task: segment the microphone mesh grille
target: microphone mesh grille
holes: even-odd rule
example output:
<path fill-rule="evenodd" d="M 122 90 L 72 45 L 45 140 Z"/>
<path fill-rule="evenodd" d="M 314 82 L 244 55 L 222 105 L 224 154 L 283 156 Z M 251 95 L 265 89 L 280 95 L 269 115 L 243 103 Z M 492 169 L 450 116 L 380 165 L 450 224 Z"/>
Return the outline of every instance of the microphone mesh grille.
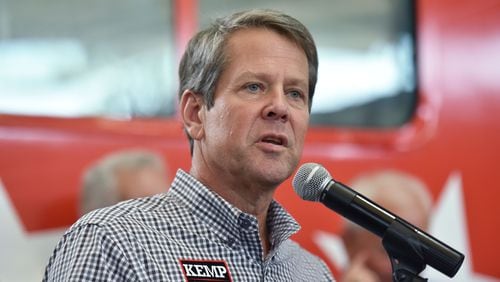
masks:
<path fill-rule="evenodd" d="M 297 172 L 293 180 L 293 186 L 295 191 L 302 199 L 310 201 L 319 201 L 321 194 L 325 188 L 327 181 L 331 179 L 330 175 L 325 168 L 318 164 L 314 163 L 306 163 L 301 166 Z"/>

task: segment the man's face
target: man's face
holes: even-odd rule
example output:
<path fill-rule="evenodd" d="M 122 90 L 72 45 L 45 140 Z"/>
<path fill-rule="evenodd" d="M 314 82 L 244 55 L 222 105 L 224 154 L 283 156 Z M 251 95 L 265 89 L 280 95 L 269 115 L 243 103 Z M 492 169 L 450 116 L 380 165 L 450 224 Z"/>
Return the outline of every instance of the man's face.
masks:
<path fill-rule="evenodd" d="M 308 64 L 304 51 L 286 38 L 270 30 L 254 28 L 238 31 L 231 36 L 227 46 L 228 62 L 216 86 L 214 106 L 209 110 L 203 112 L 205 138 L 201 142 L 202 157 L 208 162 L 209 167 L 242 183 L 248 181 L 265 185 L 277 185 L 289 177 L 296 167 L 300 158 L 309 121 L 308 102 Z"/>

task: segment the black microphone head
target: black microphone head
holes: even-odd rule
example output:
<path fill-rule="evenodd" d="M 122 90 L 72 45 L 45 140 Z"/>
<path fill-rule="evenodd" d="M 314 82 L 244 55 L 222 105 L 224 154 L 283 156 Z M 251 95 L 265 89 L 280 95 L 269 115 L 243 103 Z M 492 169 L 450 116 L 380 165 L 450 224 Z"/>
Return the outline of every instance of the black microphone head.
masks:
<path fill-rule="evenodd" d="M 293 186 L 295 191 L 302 199 L 310 201 L 319 201 L 321 195 L 327 184 L 331 179 L 331 177 L 327 170 L 322 166 L 318 164 L 314 163 L 306 163 L 301 166 L 297 172 L 293 180 Z"/>

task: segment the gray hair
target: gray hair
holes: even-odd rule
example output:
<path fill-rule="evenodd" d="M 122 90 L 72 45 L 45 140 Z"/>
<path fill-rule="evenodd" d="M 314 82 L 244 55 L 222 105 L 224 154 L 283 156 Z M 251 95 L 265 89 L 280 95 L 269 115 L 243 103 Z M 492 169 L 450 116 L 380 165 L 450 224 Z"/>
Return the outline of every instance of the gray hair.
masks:
<path fill-rule="evenodd" d="M 117 188 L 117 182 L 116 175 L 117 171 L 126 170 L 126 171 L 139 170 L 148 167 L 157 167 L 161 169 L 165 169 L 165 164 L 161 157 L 156 153 L 150 151 L 137 149 L 139 150 L 127 150 L 115 152 L 105 156 L 90 166 L 84 173 L 82 181 L 82 186 L 80 206 L 79 211 L 81 215 L 98 208 L 109 206 L 124 200 Z"/>
<path fill-rule="evenodd" d="M 179 78 L 180 82 L 179 93 L 179 100 L 185 90 L 190 90 L 201 96 L 208 109 L 214 105 L 214 94 L 217 83 L 225 67 L 227 60 L 227 51 L 225 47 L 228 39 L 233 33 L 239 30 L 251 28 L 266 28 L 286 37 L 303 49 L 308 60 L 309 78 L 309 112 L 311 108 L 317 77 L 318 61 L 316 45 L 310 33 L 304 25 L 294 18 L 278 11 L 263 9 L 256 9 L 236 13 L 227 17 L 217 19 L 212 25 L 196 34 L 189 42 L 179 66 Z M 186 131 L 190 143 L 191 155 L 193 151 L 193 140 Z"/>

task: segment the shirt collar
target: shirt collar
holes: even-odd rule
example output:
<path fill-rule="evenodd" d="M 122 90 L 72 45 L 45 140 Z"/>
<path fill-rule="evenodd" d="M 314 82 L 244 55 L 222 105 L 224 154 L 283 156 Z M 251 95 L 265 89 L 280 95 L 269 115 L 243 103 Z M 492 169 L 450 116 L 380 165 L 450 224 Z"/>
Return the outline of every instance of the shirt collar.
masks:
<path fill-rule="evenodd" d="M 183 206 L 188 209 L 191 214 L 210 227 L 211 231 L 224 240 L 228 240 L 238 238 L 240 231 L 240 225 L 237 220 L 242 216 L 256 218 L 252 215 L 246 214 L 231 204 L 197 180 L 192 176 L 181 169 L 179 169 L 170 189 L 170 193 L 174 195 Z M 279 203 L 273 200 L 269 208 L 267 222 L 270 232 L 270 238 L 273 248 L 277 247 L 300 229 L 300 225 L 296 221 Z"/>

